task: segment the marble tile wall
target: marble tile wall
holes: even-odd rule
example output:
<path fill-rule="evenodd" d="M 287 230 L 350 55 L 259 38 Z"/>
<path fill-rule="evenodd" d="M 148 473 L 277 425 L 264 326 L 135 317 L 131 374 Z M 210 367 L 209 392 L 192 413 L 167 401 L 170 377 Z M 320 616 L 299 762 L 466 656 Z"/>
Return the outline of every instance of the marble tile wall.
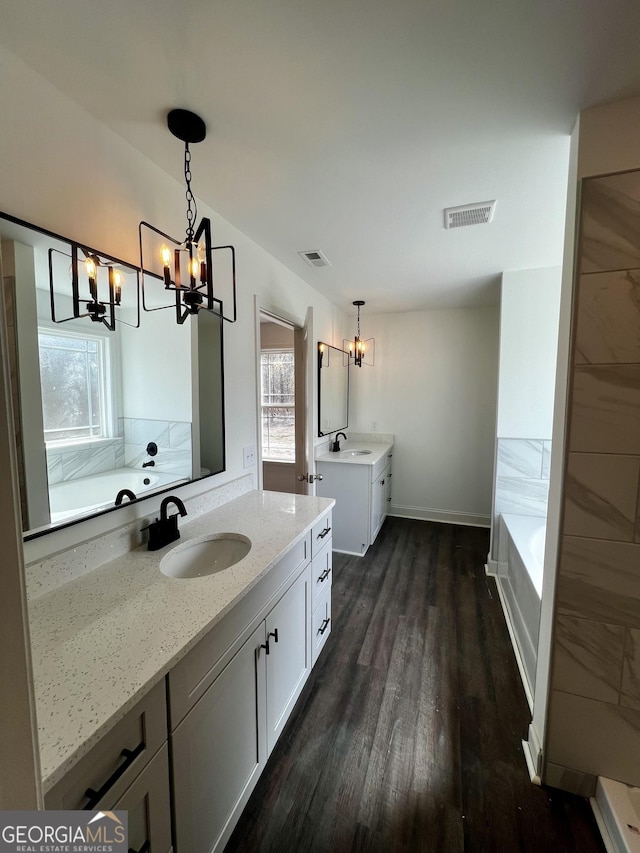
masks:
<path fill-rule="evenodd" d="M 640 171 L 584 180 L 583 184 L 580 250 L 574 309 L 574 338 L 562 528 L 557 580 L 546 762 L 551 770 L 547 781 L 563 779 L 562 786 L 570 788 L 571 773 L 601 775 L 640 786 Z"/>
<path fill-rule="evenodd" d="M 158 454 L 153 458 L 155 471 L 171 473 L 191 478 L 192 452 L 191 423 L 145 419 L 124 418 L 124 462 L 126 466 L 138 468 L 152 458 L 145 452 L 148 442 L 155 442 L 158 447 Z"/>
<path fill-rule="evenodd" d="M 500 528 L 498 521 L 500 515 L 505 513 L 541 517 L 546 517 L 548 496 L 551 441 L 543 439 L 526 439 L 501 437 L 497 439 L 496 456 L 496 471 L 494 489 L 494 510 L 492 519 L 492 558 L 498 560 Z"/>
<path fill-rule="evenodd" d="M 124 466 L 124 438 L 119 437 L 112 439 L 103 439 L 83 444 L 82 447 L 48 448 L 46 453 L 48 480 L 50 485 L 89 476 Z"/>
<path fill-rule="evenodd" d="M 118 418 L 118 437 L 111 439 L 102 439 L 85 444 L 81 447 L 53 448 L 47 450 L 47 467 L 49 484 L 53 484 L 81 478 L 127 466 L 137 468 L 150 459 L 146 452 L 146 445 L 153 440 L 158 446 L 158 453 L 155 459 L 155 470 L 191 477 L 191 423 L 182 422 L 160 421 L 144 419 Z"/>

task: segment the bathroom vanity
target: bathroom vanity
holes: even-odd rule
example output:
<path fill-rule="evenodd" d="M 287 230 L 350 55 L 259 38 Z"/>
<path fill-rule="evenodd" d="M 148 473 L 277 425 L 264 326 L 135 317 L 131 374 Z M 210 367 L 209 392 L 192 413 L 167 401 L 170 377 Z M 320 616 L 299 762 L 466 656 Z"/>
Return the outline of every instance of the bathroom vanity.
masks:
<path fill-rule="evenodd" d="M 333 550 L 362 556 L 374 541 L 384 521 L 391 498 L 393 440 L 364 440 L 350 436 L 348 441 L 342 443 L 339 452 L 326 451 L 316 457 L 316 471 L 318 475 L 317 493 L 322 496 L 334 498 L 336 502 L 333 523 Z"/>
<path fill-rule="evenodd" d="M 129 810 L 130 850 L 160 853 L 207 853 L 222 850 L 287 720 L 331 629 L 331 593 L 332 500 L 297 495 L 252 491 L 184 525 L 180 542 L 152 553 L 140 547 L 30 602 L 35 684 L 46 808 Z M 159 563 L 176 547 L 222 532 L 250 538 L 252 550 L 236 564 L 209 576 L 178 579 L 165 576 Z"/>

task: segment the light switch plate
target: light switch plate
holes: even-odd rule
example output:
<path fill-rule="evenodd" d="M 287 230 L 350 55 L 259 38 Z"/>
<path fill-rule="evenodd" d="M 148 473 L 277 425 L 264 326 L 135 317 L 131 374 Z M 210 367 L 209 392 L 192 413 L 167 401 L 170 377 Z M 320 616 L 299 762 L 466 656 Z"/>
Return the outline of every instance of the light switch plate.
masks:
<path fill-rule="evenodd" d="M 243 447 L 243 467 L 248 468 L 254 465 L 256 461 L 256 449 L 254 445 Z"/>

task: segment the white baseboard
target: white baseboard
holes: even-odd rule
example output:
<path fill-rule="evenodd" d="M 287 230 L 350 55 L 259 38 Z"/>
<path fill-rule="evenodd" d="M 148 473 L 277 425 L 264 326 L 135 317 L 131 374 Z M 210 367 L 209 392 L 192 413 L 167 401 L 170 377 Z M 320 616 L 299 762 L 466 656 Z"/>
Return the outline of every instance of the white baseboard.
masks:
<path fill-rule="evenodd" d="M 481 515 L 439 510 L 430 508 L 407 506 L 391 504 L 388 511 L 388 515 L 396 517 L 437 522 L 448 523 L 459 525 L 481 527 L 490 527 L 491 521 L 491 517 L 487 515 Z"/>

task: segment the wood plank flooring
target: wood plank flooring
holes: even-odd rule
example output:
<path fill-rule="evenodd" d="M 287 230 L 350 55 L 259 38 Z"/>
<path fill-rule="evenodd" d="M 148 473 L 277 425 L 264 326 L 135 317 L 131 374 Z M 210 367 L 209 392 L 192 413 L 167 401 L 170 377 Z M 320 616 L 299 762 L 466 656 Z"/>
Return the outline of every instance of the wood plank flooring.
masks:
<path fill-rule="evenodd" d="M 224 853 L 347 851 L 451 853 L 458 851 L 546 851 L 586 852 L 605 851 L 587 800 L 530 784 L 521 746 L 530 717 L 493 580 L 484 575 L 489 533 L 481 529 L 388 518 L 374 546 L 363 559 L 334 554 L 332 633 Z"/>

